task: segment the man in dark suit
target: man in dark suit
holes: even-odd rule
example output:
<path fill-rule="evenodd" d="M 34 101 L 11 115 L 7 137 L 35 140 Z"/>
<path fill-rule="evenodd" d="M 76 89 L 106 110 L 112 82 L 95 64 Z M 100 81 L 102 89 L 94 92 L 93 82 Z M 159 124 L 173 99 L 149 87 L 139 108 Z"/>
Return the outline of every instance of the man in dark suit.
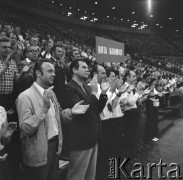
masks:
<path fill-rule="evenodd" d="M 66 80 L 65 74 L 64 71 L 64 61 L 65 49 L 62 47 L 58 45 L 57 45 L 53 46 L 53 47 L 51 51 L 52 57 L 50 58 L 51 60 L 55 65 L 55 77 L 54 82 L 53 84 L 54 88 L 53 90 L 56 95 L 57 98 L 59 103 L 61 106 L 62 108 L 63 106 L 63 96 L 64 98 L 63 91 Z"/>
<path fill-rule="evenodd" d="M 19 62 L 17 66 L 18 67 L 18 71 L 21 72 L 24 68 L 25 72 L 19 81 L 16 85 L 17 95 L 19 94 L 30 87 L 33 83 L 34 81 L 33 74 L 33 70 L 35 62 L 37 62 L 38 58 L 39 51 L 38 47 L 32 46 L 28 46 L 26 49 L 26 59 Z"/>
<path fill-rule="evenodd" d="M 65 97 L 64 103 L 65 107 L 72 107 L 76 103 L 84 99 L 84 104 L 91 104 L 85 115 L 78 115 L 73 117 L 73 121 L 70 124 L 69 144 L 70 146 L 70 158 L 69 169 L 67 177 L 67 180 L 94 180 L 96 172 L 96 165 L 98 149 L 98 143 L 100 135 L 101 129 L 101 120 L 99 114 L 103 109 L 106 103 L 107 99 L 106 91 L 110 88 L 106 85 L 102 84 L 101 87 L 102 92 L 98 100 L 96 96 L 98 89 L 97 82 L 97 78 L 95 75 L 90 84 L 90 86 L 86 85 L 86 81 L 89 75 L 89 70 L 87 65 L 85 61 L 80 59 L 77 59 L 72 61 L 70 66 L 70 70 L 72 74 L 72 80 L 65 86 L 64 93 L 64 99 Z"/>

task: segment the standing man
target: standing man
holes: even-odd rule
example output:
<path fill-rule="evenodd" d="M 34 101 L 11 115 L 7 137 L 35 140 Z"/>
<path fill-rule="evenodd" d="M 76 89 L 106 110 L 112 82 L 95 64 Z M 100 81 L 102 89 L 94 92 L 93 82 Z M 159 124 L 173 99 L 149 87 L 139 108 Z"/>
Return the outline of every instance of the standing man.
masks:
<path fill-rule="evenodd" d="M 64 98 L 63 91 L 66 80 L 66 79 L 64 71 L 64 61 L 61 61 L 64 59 L 62 59 L 65 54 L 65 49 L 64 49 L 60 46 L 59 45 L 55 45 L 55 47 L 54 45 L 51 51 L 52 56 L 51 59 L 52 61 L 55 65 L 55 76 L 53 86 L 54 86 L 53 90 L 56 95 L 57 98 L 59 103 L 61 106 L 62 108 L 63 106 L 63 96 Z"/>
<path fill-rule="evenodd" d="M 51 89 L 54 88 L 49 86 L 53 84 L 55 74 L 55 70 L 53 65 L 50 60 L 46 59 L 41 59 L 35 64 L 33 72 L 35 81 L 31 87 L 25 91 L 20 94 L 16 102 L 17 109 L 19 118 L 20 129 L 21 135 L 22 155 L 24 166 L 24 180 L 58 180 L 59 162 L 59 154 L 61 153 L 63 137 L 62 138 L 61 122 L 67 122 L 71 121 L 72 117 L 78 114 L 84 114 L 89 106 L 87 105 L 80 105 L 81 101 L 69 109 L 61 110 L 59 104 L 55 95 Z"/>
<path fill-rule="evenodd" d="M 70 158 L 69 169 L 67 177 L 67 180 L 94 180 L 96 172 L 96 166 L 98 150 L 98 143 L 100 135 L 101 127 L 100 113 L 103 109 L 107 100 L 107 96 L 106 93 L 109 87 L 110 86 L 105 86 L 102 82 L 101 89 L 101 94 L 99 100 L 95 97 L 98 91 L 97 84 L 97 78 L 95 75 L 90 84 L 91 86 L 86 85 L 86 81 L 89 75 L 89 70 L 87 65 L 85 61 L 80 59 L 77 59 L 72 61 L 70 66 L 70 70 L 72 74 L 72 80 L 65 86 L 64 95 L 65 99 L 64 101 L 66 107 L 72 107 L 76 103 L 84 99 L 84 103 L 90 105 L 90 107 L 84 115 L 80 115 L 73 117 L 73 121 L 70 124 L 70 135 L 69 139 L 70 147 Z"/>

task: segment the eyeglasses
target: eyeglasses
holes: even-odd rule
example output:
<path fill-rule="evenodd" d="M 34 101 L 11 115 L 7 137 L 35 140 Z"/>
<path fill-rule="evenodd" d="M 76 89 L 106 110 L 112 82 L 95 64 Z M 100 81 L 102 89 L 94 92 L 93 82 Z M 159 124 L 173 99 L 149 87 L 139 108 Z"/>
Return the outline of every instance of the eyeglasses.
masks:
<path fill-rule="evenodd" d="M 29 50 L 28 52 L 34 53 L 38 53 L 40 51 L 36 50 Z"/>
<path fill-rule="evenodd" d="M 2 46 L 3 49 L 11 49 L 11 47 L 9 46 Z"/>

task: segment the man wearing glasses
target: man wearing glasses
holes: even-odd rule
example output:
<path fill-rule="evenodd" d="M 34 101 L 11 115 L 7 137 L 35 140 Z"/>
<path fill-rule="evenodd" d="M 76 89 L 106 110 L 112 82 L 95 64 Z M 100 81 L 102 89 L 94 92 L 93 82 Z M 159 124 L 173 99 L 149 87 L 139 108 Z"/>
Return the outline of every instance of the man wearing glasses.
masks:
<path fill-rule="evenodd" d="M 30 46 L 26 48 L 26 59 L 22 61 L 21 60 L 17 66 L 20 73 L 23 69 L 25 72 L 23 76 L 22 76 L 17 85 L 18 89 L 18 94 L 22 92 L 31 86 L 34 81 L 33 76 L 33 68 L 36 61 L 37 63 L 38 58 L 39 50 L 36 46 Z"/>

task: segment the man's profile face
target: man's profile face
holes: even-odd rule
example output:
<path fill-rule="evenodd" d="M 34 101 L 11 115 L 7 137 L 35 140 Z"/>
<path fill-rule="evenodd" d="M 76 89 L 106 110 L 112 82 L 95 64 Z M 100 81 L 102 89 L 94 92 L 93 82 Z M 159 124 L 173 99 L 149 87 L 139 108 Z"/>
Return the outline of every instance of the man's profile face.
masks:
<path fill-rule="evenodd" d="M 76 76 L 80 78 L 81 79 L 87 80 L 89 76 L 89 71 L 88 66 L 85 62 L 79 61 L 79 66 L 77 70 L 76 71 Z"/>
<path fill-rule="evenodd" d="M 136 82 L 136 75 L 134 71 L 130 71 L 130 76 L 128 78 L 129 82 L 132 84 Z"/>
<path fill-rule="evenodd" d="M 0 42 L 0 56 L 5 59 L 9 54 L 11 49 L 11 43 L 9 42 Z"/>
<path fill-rule="evenodd" d="M 98 74 L 97 75 L 99 84 L 107 77 L 106 74 L 106 70 L 101 66 L 99 66 L 98 69 Z"/>
<path fill-rule="evenodd" d="M 73 60 L 76 59 L 78 59 L 80 56 L 79 52 L 76 50 L 74 51 L 73 52 Z"/>

